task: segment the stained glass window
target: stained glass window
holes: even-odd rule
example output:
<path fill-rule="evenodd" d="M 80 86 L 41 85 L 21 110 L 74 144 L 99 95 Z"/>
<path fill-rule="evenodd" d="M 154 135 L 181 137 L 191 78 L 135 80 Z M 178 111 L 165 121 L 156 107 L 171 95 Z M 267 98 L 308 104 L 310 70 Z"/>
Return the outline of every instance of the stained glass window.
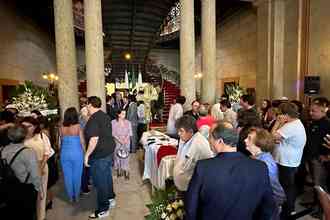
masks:
<path fill-rule="evenodd" d="M 179 30 L 180 28 L 180 14 L 181 6 L 180 2 L 177 2 L 171 9 L 168 15 L 165 19 L 161 27 L 160 35 L 162 36 L 165 35 L 170 34 Z"/>

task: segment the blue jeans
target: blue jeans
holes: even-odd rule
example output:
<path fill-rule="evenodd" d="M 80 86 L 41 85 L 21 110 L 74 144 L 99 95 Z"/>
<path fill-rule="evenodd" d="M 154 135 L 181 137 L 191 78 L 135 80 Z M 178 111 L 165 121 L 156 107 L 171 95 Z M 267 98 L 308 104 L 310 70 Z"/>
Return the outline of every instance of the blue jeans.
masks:
<path fill-rule="evenodd" d="M 88 186 L 90 182 L 90 174 L 89 167 L 85 167 L 84 165 L 81 181 L 81 191 L 84 192 L 88 192 L 89 190 Z"/>
<path fill-rule="evenodd" d="M 103 211 L 107 211 L 109 208 L 109 199 L 113 199 L 115 196 L 113 190 L 112 169 L 112 154 L 104 158 L 92 160 L 90 162 L 90 171 L 93 182 L 94 187 L 96 188 L 97 194 L 97 208 L 96 212 L 98 213 Z"/>

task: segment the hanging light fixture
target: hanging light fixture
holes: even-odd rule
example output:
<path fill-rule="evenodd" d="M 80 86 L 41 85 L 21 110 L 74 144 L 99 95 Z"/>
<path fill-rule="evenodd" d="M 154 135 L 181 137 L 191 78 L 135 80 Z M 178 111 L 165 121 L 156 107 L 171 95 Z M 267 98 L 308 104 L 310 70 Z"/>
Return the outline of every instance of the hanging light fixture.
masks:
<path fill-rule="evenodd" d="M 127 54 L 126 52 L 124 56 L 126 60 L 131 60 L 131 54 L 127 52 Z"/>

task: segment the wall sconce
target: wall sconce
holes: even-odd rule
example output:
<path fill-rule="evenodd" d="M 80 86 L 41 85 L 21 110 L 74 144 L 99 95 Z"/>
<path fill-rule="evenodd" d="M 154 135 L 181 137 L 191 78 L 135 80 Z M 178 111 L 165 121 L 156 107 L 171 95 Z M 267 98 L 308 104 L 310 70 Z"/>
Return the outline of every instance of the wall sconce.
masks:
<path fill-rule="evenodd" d="M 56 74 L 52 73 L 43 73 L 42 76 L 43 79 L 50 81 L 50 83 L 54 83 L 54 81 L 58 81 L 59 79 L 59 78 Z"/>
<path fill-rule="evenodd" d="M 197 79 L 201 79 L 203 75 L 201 74 L 203 73 L 198 73 L 194 75 L 194 78 Z"/>

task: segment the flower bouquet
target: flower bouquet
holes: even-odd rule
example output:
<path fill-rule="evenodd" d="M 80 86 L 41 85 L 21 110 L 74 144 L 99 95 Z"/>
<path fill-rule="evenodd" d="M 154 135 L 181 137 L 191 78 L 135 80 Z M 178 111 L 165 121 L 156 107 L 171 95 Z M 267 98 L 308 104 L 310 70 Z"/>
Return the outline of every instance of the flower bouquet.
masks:
<path fill-rule="evenodd" d="M 16 93 L 12 99 L 12 105 L 16 108 L 17 108 L 20 113 L 21 116 L 26 116 L 30 115 L 30 112 L 34 110 L 38 110 L 42 112 L 47 110 L 52 109 L 56 106 L 56 102 L 55 104 L 52 102 L 54 98 L 50 94 L 47 90 L 48 89 L 44 88 L 34 85 L 31 81 L 26 81 L 24 85 L 21 85 L 17 87 L 15 93 Z M 52 112 L 50 113 L 57 114 L 57 112 L 56 112 Z M 48 111 L 46 115 L 50 114 L 49 113 Z"/>
<path fill-rule="evenodd" d="M 241 87 L 237 84 L 232 84 L 234 85 L 229 85 L 225 87 L 225 91 L 226 93 L 229 97 L 229 101 L 232 103 L 239 103 L 240 99 L 240 97 L 246 93 L 246 91 Z"/>
<path fill-rule="evenodd" d="M 150 214 L 145 217 L 146 220 L 183 220 L 184 214 L 184 204 L 182 199 L 176 198 L 176 191 L 175 186 L 171 188 L 166 190 L 158 190 L 153 194 L 152 199 L 152 203 L 147 205 L 150 211 Z"/>

